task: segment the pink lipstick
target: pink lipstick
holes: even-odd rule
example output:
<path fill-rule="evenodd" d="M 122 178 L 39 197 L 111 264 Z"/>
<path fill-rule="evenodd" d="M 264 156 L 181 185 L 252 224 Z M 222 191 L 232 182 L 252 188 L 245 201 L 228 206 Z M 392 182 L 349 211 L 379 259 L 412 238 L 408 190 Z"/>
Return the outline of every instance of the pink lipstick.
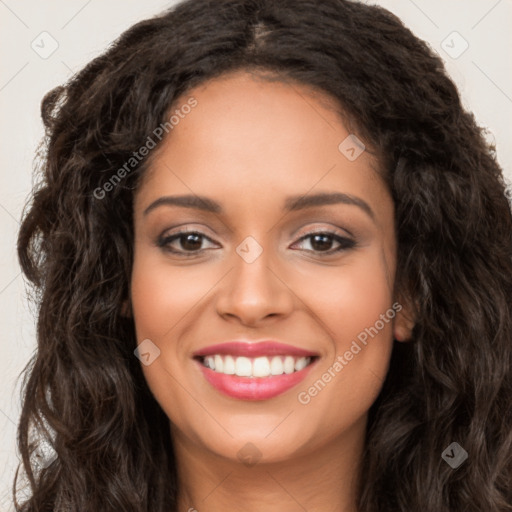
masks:
<path fill-rule="evenodd" d="M 210 346 L 197 350 L 193 355 L 206 380 L 220 392 L 233 398 L 245 400 L 264 400 L 280 395 L 295 386 L 305 378 L 318 358 L 317 353 L 289 345 L 271 341 L 252 343 L 234 341 Z"/>

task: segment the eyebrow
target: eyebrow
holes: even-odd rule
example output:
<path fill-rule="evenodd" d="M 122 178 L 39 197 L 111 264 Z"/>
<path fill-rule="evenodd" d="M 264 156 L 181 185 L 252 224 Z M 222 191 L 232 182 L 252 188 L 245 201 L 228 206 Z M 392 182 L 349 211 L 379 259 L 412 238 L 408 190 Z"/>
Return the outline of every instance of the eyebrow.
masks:
<path fill-rule="evenodd" d="M 375 221 L 375 215 L 368 203 L 359 197 L 339 192 L 333 193 L 322 192 L 322 193 L 294 196 L 287 197 L 284 204 L 284 210 L 289 211 L 295 211 L 311 207 L 339 204 L 353 205 L 358 207 Z M 164 205 L 171 206 L 176 206 L 201 210 L 213 213 L 223 213 L 223 208 L 219 203 L 205 196 L 191 195 L 176 195 L 174 196 L 163 196 L 157 199 L 146 208 L 143 213 L 144 216 L 156 208 Z"/>

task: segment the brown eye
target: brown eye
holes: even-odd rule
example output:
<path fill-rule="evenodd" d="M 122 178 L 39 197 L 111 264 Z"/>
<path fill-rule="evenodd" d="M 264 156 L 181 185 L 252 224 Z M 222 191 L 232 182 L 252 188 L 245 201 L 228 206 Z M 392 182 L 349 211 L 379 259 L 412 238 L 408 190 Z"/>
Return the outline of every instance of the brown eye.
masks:
<path fill-rule="evenodd" d="M 179 254 L 186 256 L 192 256 L 197 254 L 203 250 L 202 247 L 204 240 L 212 241 L 207 236 L 202 233 L 195 231 L 182 231 L 169 235 L 163 236 L 158 239 L 157 245 L 163 249 L 172 253 Z"/>
<path fill-rule="evenodd" d="M 302 237 L 299 241 L 309 240 L 309 244 L 311 248 L 305 248 L 306 251 L 322 254 L 332 254 L 355 247 L 356 243 L 355 241 L 343 236 L 341 236 L 331 232 L 313 232 L 315 233 L 310 233 Z M 338 244 L 338 248 L 332 249 L 333 244 Z"/>
<path fill-rule="evenodd" d="M 188 251 L 192 251 L 200 249 L 202 244 L 202 235 L 195 233 L 185 234 L 181 235 L 176 239 L 180 241 L 180 246 Z"/>

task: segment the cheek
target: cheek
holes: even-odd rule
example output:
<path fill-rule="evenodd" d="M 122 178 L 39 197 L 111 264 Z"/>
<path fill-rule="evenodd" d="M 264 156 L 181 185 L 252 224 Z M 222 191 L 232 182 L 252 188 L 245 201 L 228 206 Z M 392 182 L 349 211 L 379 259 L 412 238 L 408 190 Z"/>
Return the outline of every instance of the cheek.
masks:
<path fill-rule="evenodd" d="M 201 274 L 192 267 L 182 267 L 168 264 L 162 256 L 147 255 L 142 251 L 135 259 L 132 272 L 131 287 L 131 295 L 138 340 L 148 338 L 162 341 L 176 323 L 196 306 L 214 284 L 215 280 L 210 283 L 206 279 L 204 273 Z"/>
<path fill-rule="evenodd" d="M 307 299 L 311 308 L 315 313 L 335 345 L 338 352 L 352 339 L 379 320 L 381 314 L 385 314 L 392 304 L 392 291 L 389 286 L 389 277 L 376 252 L 353 264 L 349 263 L 334 271 L 331 269 L 323 275 L 319 273 L 308 277 L 302 276 L 302 290 L 308 290 Z M 386 333 L 391 332 L 391 321 L 381 329 Z"/>
<path fill-rule="evenodd" d="M 150 365 L 142 365 L 142 370 L 147 383 L 153 395 L 164 411 L 173 422 L 187 426 L 192 418 L 199 416 L 204 423 L 209 419 L 201 416 L 204 412 L 183 389 L 182 383 L 186 382 L 186 352 L 181 352 L 175 337 L 177 332 L 183 327 L 180 322 L 195 308 L 214 283 L 206 283 L 204 274 L 195 278 L 193 267 L 188 267 L 186 271 L 179 267 L 169 265 L 163 257 L 142 249 L 135 253 L 131 281 L 131 298 L 137 338 L 138 342 L 149 338 L 159 349 L 160 353 Z"/>
<path fill-rule="evenodd" d="M 348 337 L 353 338 L 375 324 L 391 305 L 392 297 L 386 277 L 379 266 L 375 265 L 372 269 L 355 269 L 347 276 L 342 286 L 342 291 L 338 301 L 341 321 L 339 325 L 341 328 L 340 339 L 345 342 Z M 387 331 L 386 327 L 381 330 Z"/>
<path fill-rule="evenodd" d="M 387 372 L 392 348 L 392 324 L 395 312 L 392 308 L 392 296 L 386 271 L 375 252 L 375 257 L 370 257 L 358 264 L 348 265 L 322 281 L 317 281 L 317 292 L 313 295 L 311 304 L 331 339 L 332 343 L 332 351 L 312 378 L 308 379 L 298 392 L 298 400 L 311 415 L 311 418 L 321 418 L 335 430 L 340 428 L 340 422 L 346 423 L 345 427 L 365 414 L 378 396 Z"/>

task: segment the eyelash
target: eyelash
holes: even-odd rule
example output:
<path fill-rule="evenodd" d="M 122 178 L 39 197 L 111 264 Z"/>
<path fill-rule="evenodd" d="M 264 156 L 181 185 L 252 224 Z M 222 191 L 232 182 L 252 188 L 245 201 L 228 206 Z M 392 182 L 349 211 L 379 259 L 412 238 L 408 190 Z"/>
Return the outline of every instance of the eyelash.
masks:
<path fill-rule="evenodd" d="M 341 246 L 336 249 L 331 249 L 327 251 L 323 251 L 307 250 L 307 252 L 312 252 L 322 257 L 330 255 L 355 248 L 357 244 L 354 240 L 337 234 L 336 232 L 326 231 L 312 231 L 302 236 L 297 242 L 299 242 L 317 235 L 322 235 L 332 237 L 334 241 L 338 242 Z M 178 251 L 170 247 L 171 242 L 179 239 L 185 235 L 194 234 L 213 242 L 209 237 L 199 231 L 191 230 L 182 230 L 168 236 L 161 236 L 157 241 L 157 246 L 166 251 L 185 258 L 197 256 L 201 250 L 191 251 Z"/>

